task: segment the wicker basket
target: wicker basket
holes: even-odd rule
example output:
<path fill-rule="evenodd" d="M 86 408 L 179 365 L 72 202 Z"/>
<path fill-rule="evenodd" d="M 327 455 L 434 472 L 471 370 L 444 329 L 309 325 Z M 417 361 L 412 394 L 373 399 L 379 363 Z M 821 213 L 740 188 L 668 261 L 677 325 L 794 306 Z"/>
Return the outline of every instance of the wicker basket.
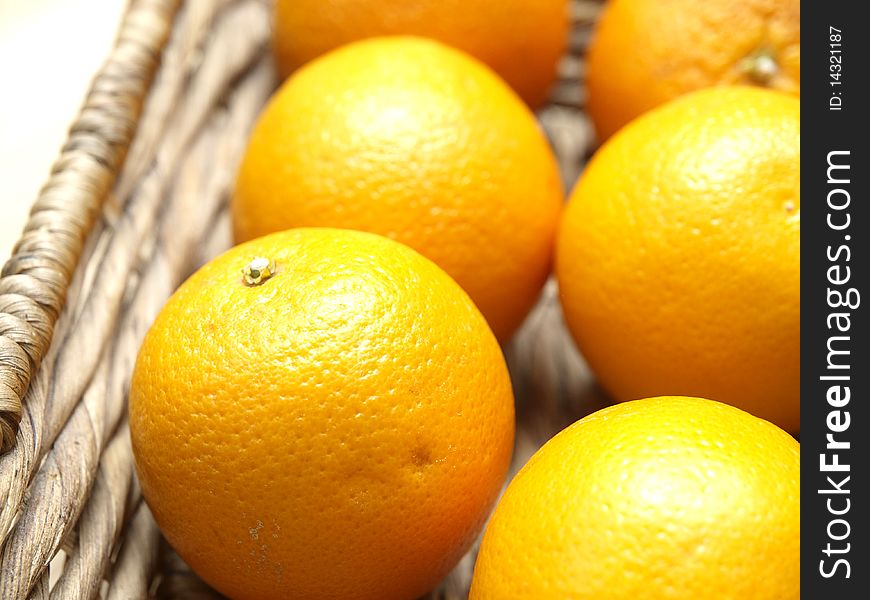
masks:
<path fill-rule="evenodd" d="M 263 0 L 131 0 L 112 53 L 97 77 L 0 280 L 0 560 L 0 600 L 39 599 L 220 598 L 199 581 L 164 543 L 141 497 L 135 477 L 126 419 L 126 392 L 135 356 L 144 333 L 173 289 L 200 264 L 232 244 L 226 200 L 251 124 L 276 84 L 268 51 L 269 5 Z M 563 326 L 553 284 L 549 282 L 536 308 L 506 350 L 518 401 L 518 433 L 514 467 L 521 465 L 545 440 L 574 420 L 605 404 Z M 593 142 L 582 108 L 582 52 L 599 7 L 598 0 L 574 0 L 571 4 L 573 28 L 569 53 L 561 64 L 561 80 L 539 118 L 557 152 L 566 188 L 575 181 Z M 466 598 L 475 552 L 474 548 L 429 598 Z"/>

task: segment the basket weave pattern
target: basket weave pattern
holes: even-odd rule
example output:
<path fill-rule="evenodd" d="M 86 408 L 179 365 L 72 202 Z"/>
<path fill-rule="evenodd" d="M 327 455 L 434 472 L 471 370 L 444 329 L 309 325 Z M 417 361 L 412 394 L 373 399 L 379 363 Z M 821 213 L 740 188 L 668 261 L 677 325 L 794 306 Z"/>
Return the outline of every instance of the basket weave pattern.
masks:
<path fill-rule="evenodd" d="M 135 356 L 145 332 L 168 296 L 198 266 L 232 244 L 227 200 L 249 130 L 277 82 L 269 54 L 269 3 L 265 0 L 132 0 L 120 29 L 115 48 L 98 75 L 0 280 L 0 600 L 43 599 L 218 598 L 166 547 L 137 487 L 126 421 L 126 395 Z M 514 470 L 555 432 L 604 403 L 562 323 L 553 281 L 506 351 L 517 398 L 518 426 Z M 572 40 L 549 105 L 538 116 L 555 149 L 567 188 L 577 178 L 593 141 L 582 107 L 582 54 L 598 9 L 598 0 L 572 0 Z M 466 598 L 476 546 L 428 599 Z"/>

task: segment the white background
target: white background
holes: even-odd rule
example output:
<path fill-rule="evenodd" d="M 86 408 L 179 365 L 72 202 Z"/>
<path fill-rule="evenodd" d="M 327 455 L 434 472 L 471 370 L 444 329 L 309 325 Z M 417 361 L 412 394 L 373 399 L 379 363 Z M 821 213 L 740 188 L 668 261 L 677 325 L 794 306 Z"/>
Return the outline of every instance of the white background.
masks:
<path fill-rule="evenodd" d="M 127 0 L 0 0 L 0 263 L 5 262 L 19 236 L 28 212 L 66 137 L 67 129 L 77 114 L 94 74 L 110 51 Z"/>

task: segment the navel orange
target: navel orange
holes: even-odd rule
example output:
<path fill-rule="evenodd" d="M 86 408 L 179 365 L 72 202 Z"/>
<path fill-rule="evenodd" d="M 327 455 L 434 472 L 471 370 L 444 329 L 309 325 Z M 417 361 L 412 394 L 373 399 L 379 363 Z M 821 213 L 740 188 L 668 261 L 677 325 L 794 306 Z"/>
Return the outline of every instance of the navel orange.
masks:
<path fill-rule="evenodd" d="M 559 233 L 556 268 L 565 317 L 581 351 L 605 388 L 619 401 L 669 394 L 699 396 L 732 404 L 794 433 L 800 428 L 800 102 L 796 96 L 750 87 L 714 87 L 681 97 L 635 120 L 610 140 L 595 155 L 573 191 Z"/>
<path fill-rule="evenodd" d="M 273 48 L 278 67 L 285 77 L 305 63 L 341 45 L 371 37 L 390 35 L 415 35 L 435 39 L 471 54 L 497 72 L 534 108 L 543 104 L 556 75 L 557 64 L 567 44 L 569 21 L 568 0 L 477 0 L 470 2 L 455 0 L 329 0 L 276 0 L 273 16 Z"/>
<path fill-rule="evenodd" d="M 589 49 L 587 65 L 588 110 L 600 137 L 605 139 L 638 115 L 679 95 L 704 87 L 723 84 L 752 84 L 800 95 L 800 1 L 793 0 L 609 0 L 601 14 Z"/>
<path fill-rule="evenodd" d="M 231 249 L 195 273 L 169 300 L 145 338 L 132 376 L 129 425 L 143 494 L 168 541 L 205 581 L 233 599 L 413 599 L 430 589 L 452 568 L 475 538 L 500 490 L 511 457 L 514 429 L 511 384 L 498 343 L 468 296 L 437 266 L 401 244 L 367 233 L 322 229 L 298 229 L 261 238 Z"/>
<path fill-rule="evenodd" d="M 702 399 L 669 397 L 633 401 L 601 410 L 573 424 L 546 443 L 511 481 L 488 524 L 474 571 L 470 600 L 797 600 L 800 596 L 800 444 L 774 425 L 726 405 Z"/>
<path fill-rule="evenodd" d="M 307 65 L 285 83 L 266 107 L 253 131 L 238 176 L 232 206 L 236 241 L 242 241 L 291 227 L 326 226 L 370 231 L 401 241 L 436 262 L 470 294 L 500 340 L 505 341 L 532 307 L 549 272 L 553 242 L 563 199 L 557 163 L 533 115 L 491 70 L 463 53 L 433 41 L 409 37 L 371 39 L 345 46 Z"/>

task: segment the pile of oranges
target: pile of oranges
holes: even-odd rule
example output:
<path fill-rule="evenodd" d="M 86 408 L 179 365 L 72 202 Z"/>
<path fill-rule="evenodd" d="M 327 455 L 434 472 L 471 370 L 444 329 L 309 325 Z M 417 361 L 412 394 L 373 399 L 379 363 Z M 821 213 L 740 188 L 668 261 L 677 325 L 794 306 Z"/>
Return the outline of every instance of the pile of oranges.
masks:
<path fill-rule="evenodd" d="M 532 111 L 544 104 L 569 40 L 567 0 L 412 0 L 275 0 L 273 52 L 284 81 L 259 117 L 237 175 L 231 206 L 236 246 L 201 268 L 168 301 L 143 342 L 130 386 L 130 428 L 142 492 L 166 538 L 199 575 L 230 599 L 414 600 L 436 587 L 484 531 L 469 597 L 476 600 L 799 598 L 799 442 L 800 195 L 799 4 L 796 0 L 611 0 L 603 6 L 587 58 L 588 111 L 601 145 L 566 198 L 553 152 Z M 503 490 L 514 449 L 515 413 L 510 376 L 502 352 L 554 273 L 567 327 L 613 405 L 576 422 L 544 444 Z"/>

